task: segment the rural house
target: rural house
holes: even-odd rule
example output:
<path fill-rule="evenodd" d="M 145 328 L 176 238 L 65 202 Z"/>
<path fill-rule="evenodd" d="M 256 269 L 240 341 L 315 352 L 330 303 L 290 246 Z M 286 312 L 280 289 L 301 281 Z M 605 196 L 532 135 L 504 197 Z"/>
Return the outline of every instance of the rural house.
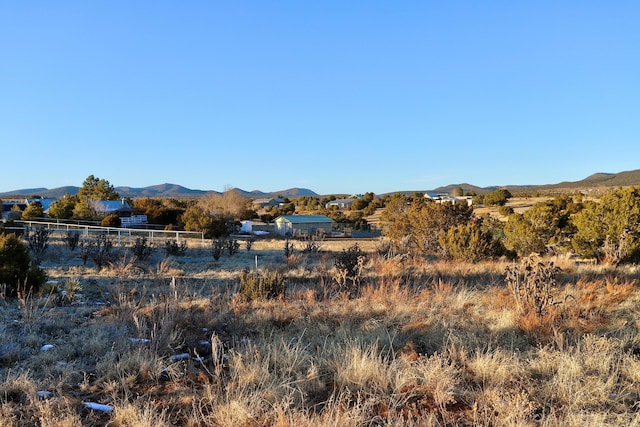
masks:
<path fill-rule="evenodd" d="M 131 208 L 126 200 L 122 199 L 123 200 L 90 200 L 90 204 L 92 208 L 97 214 L 102 215 L 117 214 L 120 219 L 122 227 L 133 227 L 147 224 L 147 215 L 136 214 L 135 210 Z"/>
<path fill-rule="evenodd" d="M 283 204 L 284 200 L 280 198 L 261 198 L 253 201 L 252 204 L 254 209 L 261 209 L 270 207 L 279 206 Z"/>
<path fill-rule="evenodd" d="M 106 215 L 114 213 L 118 214 L 120 216 L 131 214 L 133 210 L 129 205 L 127 201 L 123 199 L 121 200 L 96 200 L 90 199 L 89 203 L 91 207 L 97 214 Z"/>
<path fill-rule="evenodd" d="M 275 229 L 276 233 L 282 236 L 294 236 L 298 237 L 314 235 L 320 235 L 331 234 L 334 222 L 331 218 L 323 215 L 284 215 L 275 219 Z"/>
<path fill-rule="evenodd" d="M 6 220 L 15 219 L 19 219 L 21 214 L 26 208 L 29 204 L 22 202 L 2 202 L 2 218 L 0 219 Z"/>
<path fill-rule="evenodd" d="M 473 196 L 451 196 L 447 194 L 429 193 L 425 193 L 424 197 L 437 203 L 450 203 L 454 205 L 461 203 L 464 203 L 471 207 Z"/>
<path fill-rule="evenodd" d="M 332 206 L 336 206 L 340 209 L 345 209 L 350 208 L 356 199 L 354 198 L 347 198 L 345 199 L 337 199 L 326 203 L 325 207 L 327 208 L 331 208 Z"/>
<path fill-rule="evenodd" d="M 27 197 L 26 202 L 27 207 L 30 203 L 35 202 L 40 203 L 40 204 L 43 208 L 44 213 L 48 215 L 49 208 L 51 204 L 57 200 L 58 199 L 52 198 L 28 198 Z"/>

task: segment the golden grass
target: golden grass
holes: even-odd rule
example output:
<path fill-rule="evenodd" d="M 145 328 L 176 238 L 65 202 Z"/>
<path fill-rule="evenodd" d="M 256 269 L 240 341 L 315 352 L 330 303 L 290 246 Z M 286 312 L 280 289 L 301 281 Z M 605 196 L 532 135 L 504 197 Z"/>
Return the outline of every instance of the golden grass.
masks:
<path fill-rule="evenodd" d="M 368 242 L 369 257 L 360 297 L 352 299 L 331 292 L 333 256 L 353 241 L 325 241 L 319 254 L 297 254 L 295 259 L 284 259 L 283 240 L 257 240 L 250 252 L 242 248 L 233 258 L 225 254 L 217 263 L 202 244 L 189 249 L 186 256 L 166 259 L 158 251 L 143 263 L 124 258 L 101 271 L 80 262 L 62 247 L 44 261 L 48 274 L 59 280 L 79 278 L 82 290 L 68 303 L 38 295 L 0 303 L 0 425 L 15 426 L 146 426 L 255 426 L 448 425 L 471 426 L 640 425 L 636 402 L 640 401 L 640 298 L 637 269 L 577 265 L 565 260 L 553 296 L 556 303 L 541 315 L 520 312 L 503 281 L 506 263 L 467 264 L 415 258 L 389 260 L 374 254 L 375 244 Z M 250 302 L 237 296 L 237 277 L 242 268 L 254 269 L 256 256 L 259 268 L 273 267 L 285 269 L 289 284 L 284 300 Z M 112 412 L 103 413 L 83 407 L 86 401 L 112 405 Z M 37 391 L 49 391 L 48 398 L 39 398 Z M 44 344 L 54 345 L 48 350 L 40 350 Z"/>

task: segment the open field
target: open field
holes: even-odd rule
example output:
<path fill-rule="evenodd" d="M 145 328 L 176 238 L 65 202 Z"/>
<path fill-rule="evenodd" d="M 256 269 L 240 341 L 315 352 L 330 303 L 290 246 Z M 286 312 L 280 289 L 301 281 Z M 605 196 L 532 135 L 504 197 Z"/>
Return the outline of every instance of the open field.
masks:
<path fill-rule="evenodd" d="M 302 253 L 305 243 L 296 241 L 294 255 L 284 258 L 284 240 L 258 239 L 248 251 L 242 242 L 238 253 L 214 261 L 210 249 L 194 242 L 183 257 L 167 257 L 159 247 L 143 262 L 134 260 L 129 249 L 121 248 L 113 263 L 100 270 L 59 243 L 47 250 L 42 265 L 57 289 L 52 294 L 32 295 L 2 302 L 0 316 L 0 426 L 229 426 L 390 426 L 394 425 L 527 426 L 640 425 L 640 296 L 638 267 L 584 266 L 562 258 L 549 259 L 560 267 L 550 306 L 541 313 L 523 312 L 505 282 L 506 262 L 464 264 L 414 258 L 386 258 L 378 254 L 379 241 L 342 239 L 322 241 L 319 252 Z M 353 298 L 333 292 L 334 255 L 357 242 L 368 253 L 361 293 Z M 280 269 L 287 279 L 287 296 L 282 300 L 248 301 L 237 292 L 240 271 L 257 268 Z"/>

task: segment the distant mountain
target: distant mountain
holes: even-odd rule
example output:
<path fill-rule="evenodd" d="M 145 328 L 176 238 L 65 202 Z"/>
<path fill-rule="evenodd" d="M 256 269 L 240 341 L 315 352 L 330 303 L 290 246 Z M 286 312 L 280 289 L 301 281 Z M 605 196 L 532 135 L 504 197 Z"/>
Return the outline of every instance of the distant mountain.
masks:
<path fill-rule="evenodd" d="M 421 192 L 426 193 L 441 193 L 452 194 L 459 186 L 465 193 L 472 192 L 482 194 L 500 188 L 507 188 L 511 193 L 555 192 L 587 190 L 602 191 L 611 188 L 630 186 L 640 186 L 640 169 L 615 173 L 595 173 L 582 180 L 578 181 L 544 185 L 511 185 L 480 187 L 466 183 L 452 184 Z M 197 198 L 209 193 L 220 193 L 215 191 L 194 190 L 175 184 L 166 183 L 147 187 L 137 188 L 123 186 L 114 188 L 122 197 L 137 198 L 141 197 L 160 198 Z M 0 193 L 0 198 L 18 198 L 36 195 L 46 198 L 59 198 L 67 194 L 76 195 L 80 187 L 66 186 L 52 189 L 42 188 L 32 188 Z M 248 198 L 281 197 L 293 198 L 304 196 L 319 196 L 314 191 L 304 188 L 289 188 L 289 189 L 271 192 L 265 192 L 258 190 L 247 191 L 240 189 L 233 189 Z M 417 191 L 397 191 L 396 193 L 410 194 Z"/>
<path fill-rule="evenodd" d="M 152 198 L 163 197 L 184 198 L 182 197 L 195 198 L 200 197 L 207 193 L 207 191 L 189 189 L 179 185 L 167 183 L 163 184 L 140 188 L 135 188 L 123 186 L 115 187 L 116 192 L 122 196 L 134 198 L 141 197 L 147 197 Z"/>
<path fill-rule="evenodd" d="M 115 187 L 116 192 L 123 197 L 138 198 L 142 197 L 157 198 L 197 198 L 209 193 L 220 193 L 213 191 L 195 190 L 174 184 L 165 183 L 163 184 L 140 188 L 123 186 Z M 38 195 L 44 198 L 58 198 L 62 197 L 66 194 L 73 195 L 77 194 L 79 187 L 71 186 L 65 186 L 52 189 L 42 188 L 23 189 L 0 193 L 0 198 L 5 197 L 11 197 L 16 198 L 34 195 Z M 279 195 L 285 197 L 297 197 L 305 195 L 312 196 L 317 196 L 317 194 L 309 189 L 299 188 L 291 188 L 291 189 L 273 192 L 263 192 L 258 190 L 254 190 L 250 192 L 240 189 L 233 189 L 248 198 L 274 197 Z"/>
<path fill-rule="evenodd" d="M 640 185 L 640 170 L 634 170 L 615 173 L 596 173 L 580 181 L 570 182 L 563 182 L 556 184 L 541 186 L 540 190 L 551 189 L 560 189 L 564 188 L 571 189 L 595 187 L 614 187 L 635 186 Z"/>
<path fill-rule="evenodd" d="M 466 193 L 474 192 L 480 194 L 493 190 L 499 187 L 480 187 L 465 183 L 461 184 L 451 184 L 446 186 L 442 186 L 427 192 L 431 193 L 446 194 L 452 194 L 456 189 L 461 188 Z"/>
<path fill-rule="evenodd" d="M 43 191 L 47 191 L 47 189 L 45 188 L 31 188 L 33 189 L 28 189 L 16 190 L 0 194 L 0 197 L 21 196 L 28 195 L 41 195 Z"/>
<path fill-rule="evenodd" d="M 290 189 L 273 192 L 268 195 L 273 196 L 277 196 L 279 195 L 285 197 L 291 197 L 314 196 L 318 196 L 318 194 L 309 189 L 301 188 L 290 188 Z"/>
<path fill-rule="evenodd" d="M 474 192 L 478 194 L 482 194 L 500 188 L 506 188 L 513 194 L 522 193 L 545 192 L 555 193 L 560 192 L 583 191 L 590 191 L 602 192 L 612 188 L 631 186 L 640 186 L 640 169 L 638 170 L 627 171 L 616 173 L 596 173 L 589 176 L 582 180 L 570 182 L 566 181 L 555 184 L 537 185 L 509 185 L 480 187 L 465 183 L 443 186 L 430 190 L 422 190 L 417 192 L 425 193 L 431 193 L 452 194 L 458 187 L 462 188 L 464 192 Z M 411 194 L 417 191 L 399 191 L 394 193 Z"/>

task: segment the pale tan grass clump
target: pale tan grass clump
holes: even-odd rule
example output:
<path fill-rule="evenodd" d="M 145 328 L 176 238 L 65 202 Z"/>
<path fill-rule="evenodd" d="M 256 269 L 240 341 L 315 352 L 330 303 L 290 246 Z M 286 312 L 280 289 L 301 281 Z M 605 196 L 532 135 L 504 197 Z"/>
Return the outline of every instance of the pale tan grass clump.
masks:
<path fill-rule="evenodd" d="M 139 399 L 133 402 L 129 402 L 125 401 L 114 405 L 114 413 L 109 423 L 110 426 L 119 427 L 162 427 L 174 425 L 168 421 L 165 409 L 158 409 L 152 402 Z"/>
<path fill-rule="evenodd" d="M 640 426 L 640 413 L 633 411 L 621 413 L 608 413 L 584 411 L 578 411 L 566 413 L 559 412 L 553 412 L 548 416 L 544 418 L 544 422 L 538 424 L 545 427 L 554 427 L 558 426 L 569 427 L 582 427 L 586 426 L 593 427 L 608 427 L 615 426 L 636 427 Z"/>
<path fill-rule="evenodd" d="M 434 404 L 439 408 L 443 409 L 445 406 L 456 402 L 462 377 L 460 368 L 449 358 L 442 354 L 437 353 L 429 357 L 422 357 L 408 366 L 404 366 L 399 369 L 397 374 L 399 378 L 395 388 L 396 393 L 407 394 L 412 394 L 419 393 L 432 399 Z"/>
<path fill-rule="evenodd" d="M 466 365 L 468 371 L 471 375 L 472 381 L 483 389 L 489 389 L 494 388 L 503 389 L 520 390 L 529 386 L 527 379 L 528 373 L 523 361 L 519 355 L 515 353 L 509 353 L 502 349 L 497 348 L 483 351 L 477 351 L 473 357 L 469 358 Z"/>
<path fill-rule="evenodd" d="M 58 397 L 48 400 L 38 400 L 35 404 L 39 425 L 42 427 L 82 427 L 83 424 L 77 410 L 78 405 L 63 397 Z"/>
<path fill-rule="evenodd" d="M 574 285 L 567 285 L 561 294 L 564 303 L 559 307 L 563 314 L 562 328 L 579 334 L 586 333 L 596 333 L 620 331 L 626 329 L 628 323 L 638 318 L 637 303 L 640 302 L 637 283 L 637 279 L 623 278 L 616 276 L 607 276 L 602 279 L 579 278 Z"/>
<path fill-rule="evenodd" d="M 142 345 L 137 345 L 130 349 L 119 352 L 109 352 L 96 363 L 96 373 L 98 376 L 97 386 L 114 382 L 119 385 L 131 387 L 142 381 L 157 381 L 167 364 L 160 356 Z"/>
<path fill-rule="evenodd" d="M 185 275 L 185 271 L 181 268 L 179 263 L 172 257 L 166 257 L 159 261 L 156 266 L 155 272 L 157 276 L 162 277 L 180 277 Z"/>
<path fill-rule="evenodd" d="M 32 422 L 34 416 L 33 409 L 30 405 L 36 398 L 37 385 L 34 382 L 28 372 L 15 372 L 9 371 L 0 382 L 0 425 L 17 426 Z"/>
<path fill-rule="evenodd" d="M 541 376 L 544 380 L 538 391 L 538 400 L 554 406 L 560 405 L 570 412 L 605 408 L 615 404 L 621 392 L 620 374 L 621 370 L 622 350 L 616 340 L 587 334 L 576 346 L 569 347 L 565 350 L 557 350 L 547 347 L 539 349 L 536 355 L 530 361 L 532 371 Z"/>
<path fill-rule="evenodd" d="M 340 389 L 344 388 L 355 394 L 360 392 L 367 393 L 384 393 L 390 388 L 392 381 L 388 367 L 391 356 L 382 354 L 377 343 L 371 344 L 364 343 L 358 340 L 350 340 L 343 344 L 337 345 L 329 350 L 328 361 L 330 371 L 334 373 L 335 388 Z"/>

